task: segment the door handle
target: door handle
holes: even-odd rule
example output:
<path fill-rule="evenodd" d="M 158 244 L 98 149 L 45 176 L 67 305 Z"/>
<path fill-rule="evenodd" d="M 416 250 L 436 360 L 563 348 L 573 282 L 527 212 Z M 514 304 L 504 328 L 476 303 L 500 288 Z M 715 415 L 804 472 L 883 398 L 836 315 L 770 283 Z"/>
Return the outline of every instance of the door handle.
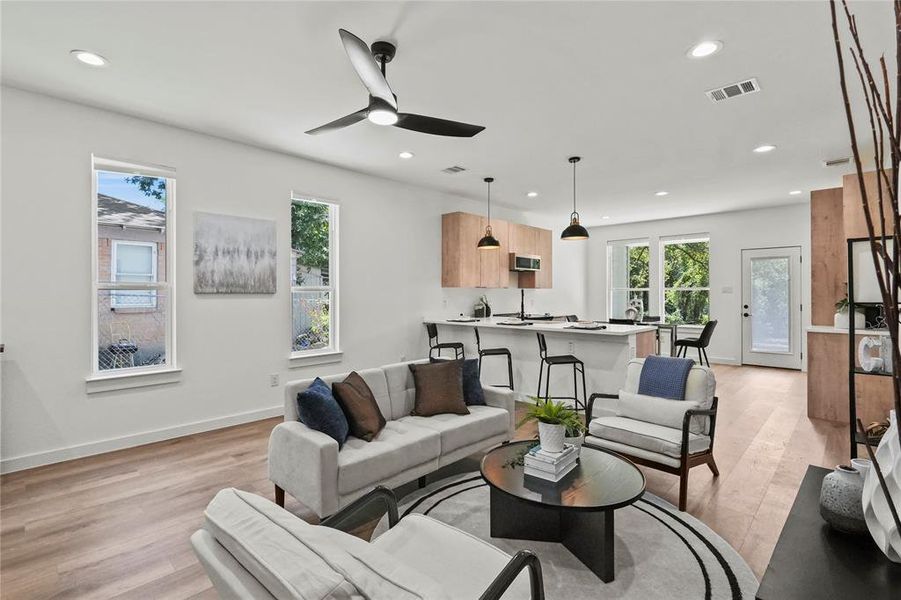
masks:
<path fill-rule="evenodd" d="M 743 317 L 747 317 L 752 316 L 749 313 L 745 312 L 743 313 Z"/>

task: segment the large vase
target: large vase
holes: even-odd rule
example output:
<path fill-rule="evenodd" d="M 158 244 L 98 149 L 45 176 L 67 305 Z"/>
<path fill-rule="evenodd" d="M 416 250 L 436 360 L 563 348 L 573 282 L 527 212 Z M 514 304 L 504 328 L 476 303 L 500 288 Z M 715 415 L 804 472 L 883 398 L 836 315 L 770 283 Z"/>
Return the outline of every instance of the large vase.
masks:
<path fill-rule="evenodd" d="M 823 479 L 819 503 L 819 511 L 823 519 L 837 530 L 849 533 L 866 534 L 868 530 L 862 507 L 862 497 L 863 479 L 862 475 L 857 469 L 843 465 L 839 465 Z"/>
<path fill-rule="evenodd" d="M 894 562 L 901 563 L 901 535 L 891 513 L 889 502 L 880 484 L 875 465 L 867 471 L 862 494 L 862 504 L 868 529 L 875 542 L 887 557 Z M 885 433 L 875 453 L 876 460 L 883 475 L 896 510 L 901 516 L 901 444 L 899 444 L 897 415 L 891 410 L 889 428 Z"/>

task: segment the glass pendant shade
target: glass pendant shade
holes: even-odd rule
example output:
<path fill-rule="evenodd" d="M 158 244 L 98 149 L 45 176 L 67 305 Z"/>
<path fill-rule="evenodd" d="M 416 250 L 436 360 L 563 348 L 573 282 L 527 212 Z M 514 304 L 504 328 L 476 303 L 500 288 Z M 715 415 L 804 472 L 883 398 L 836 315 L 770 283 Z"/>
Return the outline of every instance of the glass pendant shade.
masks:
<path fill-rule="evenodd" d="M 478 242 L 477 247 L 480 250 L 495 250 L 500 248 L 500 243 L 493 235 L 492 228 L 490 222 L 490 185 L 495 179 L 488 177 L 483 180 L 488 184 L 488 222 L 486 227 L 485 234 Z"/>
<path fill-rule="evenodd" d="M 579 214 L 576 210 L 576 163 L 580 161 L 580 157 L 575 156 L 568 159 L 573 166 L 573 211 L 570 217 L 570 225 L 564 229 L 561 235 L 561 240 L 584 240 L 589 238 L 589 234 L 586 228 L 581 225 Z"/>

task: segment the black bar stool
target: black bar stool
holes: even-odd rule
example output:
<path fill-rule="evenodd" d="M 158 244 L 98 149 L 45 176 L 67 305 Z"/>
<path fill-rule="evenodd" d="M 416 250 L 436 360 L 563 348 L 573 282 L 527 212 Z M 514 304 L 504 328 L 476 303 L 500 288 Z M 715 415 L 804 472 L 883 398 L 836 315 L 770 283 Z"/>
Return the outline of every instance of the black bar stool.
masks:
<path fill-rule="evenodd" d="M 438 333 L 436 324 L 432 323 L 425 323 L 429 339 L 429 358 L 431 359 L 434 351 L 438 350 L 438 356 L 441 357 L 441 350 L 448 349 L 454 350 L 455 355 L 455 359 L 465 358 L 464 344 L 460 342 L 453 342 L 439 343 L 438 338 Z"/>
<path fill-rule="evenodd" d="M 584 364 L 581 360 L 572 355 L 566 355 L 548 356 L 546 342 L 544 334 L 536 331 L 538 340 L 541 360 L 538 387 L 538 397 L 541 397 L 541 380 L 544 373 L 544 366 L 547 365 L 547 370 L 544 399 L 573 399 L 577 411 L 580 406 L 585 410 L 587 398 Z M 551 397 L 549 394 L 550 372 L 552 365 L 573 365 L 573 375 L 574 397 L 559 396 Z M 578 399 L 578 392 L 577 375 L 581 373 L 583 393 L 583 402 Z"/>
<path fill-rule="evenodd" d="M 493 348 L 481 349 L 479 329 L 474 327 L 474 330 L 479 358 L 478 371 L 481 376 L 482 357 L 487 356 L 506 356 L 508 371 L 508 385 L 496 384 L 495 387 L 508 387 L 513 392 L 514 386 L 512 364 L 512 354 L 508 348 Z"/>
<path fill-rule="evenodd" d="M 709 360 L 706 353 L 706 347 L 708 346 L 714 330 L 718 322 L 717 320 L 713 320 L 706 323 L 700 335 L 696 338 L 684 338 L 675 340 L 675 347 L 677 351 L 677 356 L 687 356 L 688 348 L 698 348 L 699 364 L 703 365 L 705 361 L 708 367 L 710 366 Z"/>

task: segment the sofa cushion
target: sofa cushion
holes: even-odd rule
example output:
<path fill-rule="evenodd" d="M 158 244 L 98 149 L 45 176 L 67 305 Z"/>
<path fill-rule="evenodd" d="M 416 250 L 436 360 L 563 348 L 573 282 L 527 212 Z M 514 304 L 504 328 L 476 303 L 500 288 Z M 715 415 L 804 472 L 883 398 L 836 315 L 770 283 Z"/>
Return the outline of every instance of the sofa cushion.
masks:
<path fill-rule="evenodd" d="M 370 487 L 397 474 L 426 462 L 437 459 L 441 453 L 441 437 L 436 431 L 405 422 L 395 421 L 388 421 L 384 429 L 369 443 L 351 436 L 338 454 L 338 493 L 347 494 L 365 487 Z"/>
<path fill-rule="evenodd" d="M 370 442 L 380 430 L 385 426 L 386 422 L 370 389 L 366 383 L 358 373 L 352 372 L 341 382 L 335 382 L 332 386 L 333 394 L 344 412 L 347 419 L 351 435 Z"/>
<path fill-rule="evenodd" d="M 409 364 L 427 364 L 428 360 L 424 359 L 419 361 L 390 364 L 382 367 L 385 375 L 390 401 L 390 415 L 388 419 L 397 419 L 409 415 L 413 409 L 415 401 L 415 383 Z M 383 411 L 383 414 L 389 415 Z"/>
<path fill-rule="evenodd" d="M 624 390 L 620 390 L 617 415 L 681 430 L 683 426 L 685 412 L 690 409 L 699 409 L 699 402 L 670 399 L 631 393 Z M 705 416 L 694 416 L 690 423 L 690 431 L 699 434 L 704 434 Z"/>
<path fill-rule="evenodd" d="M 444 413 L 449 413 L 461 415 L 469 414 L 463 396 L 462 373 L 462 361 L 441 361 L 436 363 L 419 365 L 413 364 L 409 366 L 414 378 L 416 391 L 414 408 L 411 414 L 419 416 L 431 416 Z"/>
<path fill-rule="evenodd" d="M 334 529 L 311 525 L 261 497 L 232 489 L 226 489 L 219 492 L 206 509 L 204 527 L 277 599 L 327 600 L 356 600 L 364 598 L 397 598 L 407 600 L 420 600 L 446 597 L 436 582 L 361 539 Z"/>
<path fill-rule="evenodd" d="M 340 448 L 344 443 L 347 437 L 349 429 L 348 423 L 344 413 L 332 394 L 331 388 L 321 379 L 317 377 L 309 387 L 297 395 L 298 416 L 300 421 L 312 429 L 327 434 L 338 442 Z"/>
<path fill-rule="evenodd" d="M 624 417 L 600 417 L 592 420 L 589 426 L 589 433 L 596 437 L 606 439 L 626 445 L 677 458 L 681 457 L 681 445 L 682 433 L 681 429 L 677 429 Z M 707 436 L 689 433 L 688 442 L 688 450 L 690 454 L 700 452 L 709 448 L 711 439 Z"/>
<path fill-rule="evenodd" d="M 410 416 L 399 419 L 400 423 L 409 423 L 416 426 L 429 429 L 439 433 L 441 440 L 441 454 L 447 454 L 463 447 L 500 435 L 508 433 L 510 415 L 505 409 L 487 406 L 469 406 L 469 415 L 441 414 L 429 417 Z"/>
<path fill-rule="evenodd" d="M 499 549 L 467 533 L 423 515 L 411 514 L 402 519 L 398 524 L 374 540 L 373 545 L 408 566 L 436 581 L 447 590 L 452 590 L 455 598 L 475 599 L 480 597 L 512 557 Z M 523 570 L 503 596 L 504 600 L 526 600 L 530 598 L 529 577 L 528 572 Z"/>

